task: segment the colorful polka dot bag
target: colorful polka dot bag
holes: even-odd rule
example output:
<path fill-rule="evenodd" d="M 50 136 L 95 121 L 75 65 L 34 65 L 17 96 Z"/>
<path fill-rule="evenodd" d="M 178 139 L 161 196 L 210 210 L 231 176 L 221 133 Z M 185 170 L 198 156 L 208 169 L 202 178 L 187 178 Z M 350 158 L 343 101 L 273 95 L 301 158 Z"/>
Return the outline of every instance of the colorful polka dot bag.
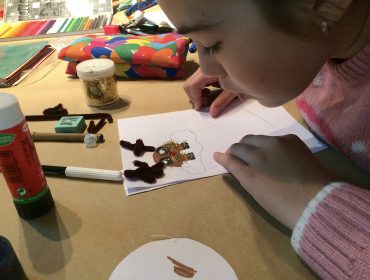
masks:
<path fill-rule="evenodd" d="M 171 79 L 180 78 L 184 75 L 183 67 L 187 56 L 190 38 L 173 32 L 172 33 L 153 35 L 113 35 L 108 36 L 104 35 L 99 36 L 95 35 L 90 35 L 79 38 L 60 51 L 58 58 L 69 62 L 66 73 L 72 75 L 76 75 L 76 67 L 79 62 L 94 58 L 108 58 L 114 61 L 116 66 L 116 76 L 138 79 L 143 78 Z"/>

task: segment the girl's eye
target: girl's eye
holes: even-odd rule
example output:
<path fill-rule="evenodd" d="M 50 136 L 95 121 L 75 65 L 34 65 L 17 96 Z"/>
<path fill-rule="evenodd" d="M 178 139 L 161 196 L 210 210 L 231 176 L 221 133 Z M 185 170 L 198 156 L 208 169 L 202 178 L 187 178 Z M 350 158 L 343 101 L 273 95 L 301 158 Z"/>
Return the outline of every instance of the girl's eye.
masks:
<path fill-rule="evenodd" d="M 210 47 L 203 47 L 204 54 L 211 56 L 215 54 L 220 51 L 221 47 L 221 43 L 220 41 L 218 42 L 212 46 Z"/>

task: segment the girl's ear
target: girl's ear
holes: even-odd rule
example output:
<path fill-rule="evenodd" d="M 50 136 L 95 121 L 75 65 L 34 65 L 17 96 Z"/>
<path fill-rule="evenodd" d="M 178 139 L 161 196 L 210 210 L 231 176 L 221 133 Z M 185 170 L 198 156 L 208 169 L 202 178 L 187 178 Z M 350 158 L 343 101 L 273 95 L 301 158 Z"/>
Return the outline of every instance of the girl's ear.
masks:
<path fill-rule="evenodd" d="M 312 6 L 313 12 L 317 17 L 330 22 L 334 23 L 339 21 L 344 15 L 347 11 L 354 0 L 314 0 L 313 7 Z"/>

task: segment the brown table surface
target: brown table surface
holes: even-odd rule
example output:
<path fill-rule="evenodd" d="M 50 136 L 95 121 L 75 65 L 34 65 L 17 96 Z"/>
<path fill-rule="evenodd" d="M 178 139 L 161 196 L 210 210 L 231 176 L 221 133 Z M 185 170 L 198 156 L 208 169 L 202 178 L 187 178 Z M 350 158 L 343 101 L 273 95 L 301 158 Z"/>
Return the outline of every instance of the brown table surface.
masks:
<path fill-rule="evenodd" d="M 295 254 L 290 244 L 290 232 L 264 212 L 230 176 L 218 176 L 191 181 L 128 197 L 124 193 L 123 185 L 119 183 L 48 177 L 48 183 L 56 203 L 55 210 L 38 219 L 26 221 L 18 217 L 4 179 L 0 175 L 0 234 L 8 238 L 11 242 L 26 272 L 30 279 L 108 279 L 117 264 L 132 251 L 144 244 L 154 240 L 155 235 L 166 235 L 172 237 L 186 237 L 208 245 L 222 255 L 234 269 L 239 279 L 315 279 L 316 277 Z M 115 122 L 104 127 L 102 131 L 107 141 L 92 150 L 79 143 L 35 143 L 42 164 L 86 167 L 118 170 L 122 168 L 117 125 L 116 119 L 189 109 L 191 106 L 182 88 L 183 81 L 145 80 L 141 81 L 118 81 L 119 96 L 130 104 L 107 111 L 113 115 Z M 102 112 L 86 105 L 80 81 L 68 77 L 64 72 L 67 62 L 57 60 L 56 52 L 17 86 L 0 90 L 17 95 L 25 115 L 41 114 L 44 109 L 62 103 L 70 113 L 81 113 Z M 369 186 L 369 174 L 361 170 L 334 151 L 329 149 L 317 155 L 326 165 L 344 179 Z M 31 131 L 44 132 L 53 132 L 55 121 L 45 122 L 29 122 Z M 196 68 L 196 57 L 191 55 L 186 67 L 188 76 Z M 301 121 L 295 110 L 293 102 L 285 106 L 292 115 Z"/>

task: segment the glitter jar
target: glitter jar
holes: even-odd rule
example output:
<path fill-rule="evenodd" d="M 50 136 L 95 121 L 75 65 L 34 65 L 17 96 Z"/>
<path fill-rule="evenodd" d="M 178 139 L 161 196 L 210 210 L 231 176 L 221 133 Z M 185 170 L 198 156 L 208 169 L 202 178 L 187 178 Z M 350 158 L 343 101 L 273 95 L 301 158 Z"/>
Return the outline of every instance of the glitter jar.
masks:
<path fill-rule="evenodd" d="M 115 77 L 115 66 L 113 61 L 109 59 L 91 59 L 82 62 L 78 64 L 76 69 L 78 77 L 81 79 L 87 100 L 88 106 L 98 107 L 108 105 L 117 101 L 119 98 L 117 90 L 117 83 Z"/>

